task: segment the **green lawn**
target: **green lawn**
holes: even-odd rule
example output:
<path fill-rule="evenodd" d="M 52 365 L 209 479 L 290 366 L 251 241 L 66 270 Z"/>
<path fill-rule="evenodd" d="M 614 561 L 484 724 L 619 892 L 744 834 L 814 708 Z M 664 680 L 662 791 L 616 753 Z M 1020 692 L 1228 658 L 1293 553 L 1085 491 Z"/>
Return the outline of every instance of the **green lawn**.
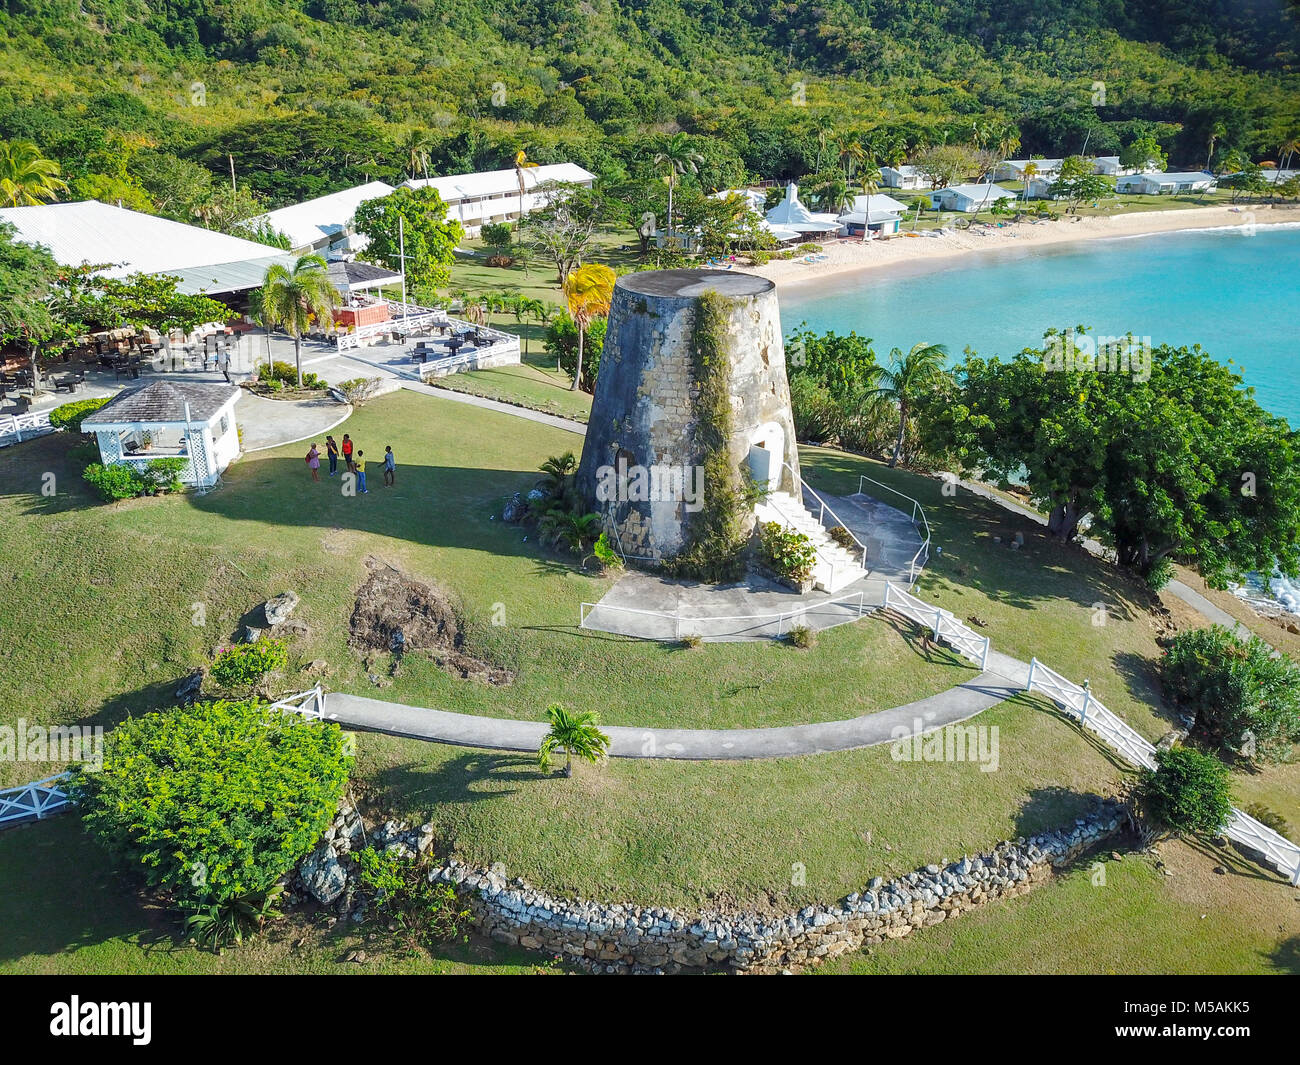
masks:
<path fill-rule="evenodd" d="M 1169 842 L 1160 851 L 1173 876 L 1167 878 L 1146 855 L 1127 853 L 1121 861 L 1104 863 L 1104 883 L 1094 883 L 1094 858 L 1087 858 L 1063 877 L 1020 898 L 995 902 L 947 922 L 833 961 L 817 972 L 892 975 L 916 973 L 965 974 L 1206 974 L 1279 973 L 1300 974 L 1300 909 L 1294 891 L 1272 879 L 1261 879 L 1257 869 L 1230 854 Z M 1217 876 L 1212 869 L 1221 862 L 1229 873 Z"/>
<path fill-rule="evenodd" d="M 577 604 L 599 598 L 609 583 L 537 548 L 525 531 L 494 519 L 506 494 L 532 485 L 543 457 L 581 445 L 571 433 L 405 391 L 381 398 L 356 413 L 344 427 L 372 455 L 391 443 L 398 458 L 398 487 L 346 499 L 330 481 L 309 482 L 298 444 L 242 460 L 212 495 L 96 504 L 85 495 L 60 434 L 0 452 L 0 551 L 8 586 L 0 633 L 14 668 L 0 672 L 0 722 L 112 722 L 170 702 L 177 679 L 202 662 L 268 595 L 293 587 L 304 599 L 296 615 L 310 630 L 294 640 L 284 690 L 308 686 L 305 663 L 325 658 L 330 688 L 465 712 L 535 719 L 552 699 L 600 711 L 608 723 L 716 727 L 827 720 L 867 713 L 947 688 L 972 673 L 948 654 L 924 654 L 886 622 L 875 619 L 827 632 L 808 653 L 778 644 L 716 644 L 685 650 L 579 632 Z M 437 825 L 441 844 L 473 862 L 494 862 L 556 891 L 693 906 L 735 903 L 784 908 L 857 890 L 869 876 L 899 872 L 1068 820 L 1092 794 L 1112 794 L 1127 770 L 1039 700 L 1018 699 L 982 714 L 977 723 L 999 728 L 1000 768 L 987 774 L 974 765 L 895 762 L 887 748 L 751 763 L 615 761 L 567 780 L 541 778 L 529 757 L 362 735 L 354 787 L 374 808 Z M 979 614 L 998 649 L 1027 658 L 1034 653 L 1072 678 L 1090 677 L 1103 700 L 1150 737 L 1164 731 L 1151 670 L 1155 636 L 1140 588 L 1081 553 L 1056 547 L 1026 526 L 1027 548 L 1013 554 L 1006 545 L 1019 525 L 1003 511 L 966 493 L 943 498 L 937 483 L 828 449 L 804 448 L 805 473 L 820 490 L 851 493 L 862 470 L 923 499 L 942 548 L 917 592 L 964 617 Z M 347 620 L 369 556 L 382 559 L 458 594 L 483 650 L 518 669 L 515 684 L 497 688 L 451 677 L 414 654 L 388 687 L 377 689 L 346 639 Z M 50 830 L 44 825 L 0 835 L 0 896 L 33 891 L 74 913 L 88 909 L 45 866 L 65 860 L 66 838 L 37 863 L 26 862 L 23 842 Z M 137 968 L 145 917 L 131 909 L 107 934 L 75 933 L 86 966 Z M 11 931 L 1 961 L 39 968 L 60 945 Z M 339 945 L 327 939 L 301 957 L 270 951 L 251 966 L 330 969 Z M 1294 822 L 1294 774 L 1271 770 L 1249 783 Z M 0 785 L 35 779 L 56 766 L 0 763 Z M 39 494 L 44 473 L 55 473 L 58 495 Z M 1092 625 L 1093 602 L 1107 603 L 1106 625 Z M 96 868 L 86 853 L 73 847 L 72 867 Z M 473 966 L 474 956 L 451 956 L 433 964 Z M 807 868 L 807 885 L 790 884 L 796 862 Z M 486 623 L 495 610 L 504 612 L 503 627 Z"/>
<path fill-rule="evenodd" d="M 429 381 L 436 387 L 476 395 L 517 405 L 586 423 L 590 414 L 592 396 L 581 390 L 572 391 L 569 387 L 570 376 L 555 369 L 553 362 L 547 365 L 546 357 L 534 354 L 519 365 L 452 374 Z"/>
<path fill-rule="evenodd" d="M 115 867 L 103 851 L 83 833 L 78 818 L 67 815 L 0 833 L 0 975 L 15 974 L 157 974 L 161 975 L 414 973 L 429 974 L 527 974 L 550 970 L 551 962 L 537 955 L 482 941 L 452 944 L 432 957 L 421 953 L 413 958 L 389 948 L 370 931 L 340 925 L 331 930 L 302 919 L 275 924 L 267 934 L 219 955 L 195 949 L 179 941 L 180 927 L 174 912 L 142 895 L 134 878 Z M 343 960 L 358 948 L 369 956 L 364 964 Z"/>

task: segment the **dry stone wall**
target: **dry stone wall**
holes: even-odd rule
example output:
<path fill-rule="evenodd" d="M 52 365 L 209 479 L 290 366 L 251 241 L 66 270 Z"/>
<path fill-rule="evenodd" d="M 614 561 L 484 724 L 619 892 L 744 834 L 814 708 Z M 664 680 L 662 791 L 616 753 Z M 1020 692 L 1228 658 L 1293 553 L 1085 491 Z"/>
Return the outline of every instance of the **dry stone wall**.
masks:
<path fill-rule="evenodd" d="M 669 909 L 558 898 L 495 870 L 472 869 L 453 860 L 431 871 L 431 877 L 457 886 L 468 901 L 480 930 L 502 943 L 564 956 L 603 973 L 672 972 L 703 969 L 761 972 L 806 965 L 941 922 L 990 900 L 1025 894 L 1053 871 L 1121 831 L 1126 822 L 1122 807 L 1109 799 L 1067 828 L 999 844 L 988 853 L 940 866 L 932 865 L 887 882 L 877 876 L 861 891 L 830 905 L 817 905 L 783 916 L 689 914 Z"/>

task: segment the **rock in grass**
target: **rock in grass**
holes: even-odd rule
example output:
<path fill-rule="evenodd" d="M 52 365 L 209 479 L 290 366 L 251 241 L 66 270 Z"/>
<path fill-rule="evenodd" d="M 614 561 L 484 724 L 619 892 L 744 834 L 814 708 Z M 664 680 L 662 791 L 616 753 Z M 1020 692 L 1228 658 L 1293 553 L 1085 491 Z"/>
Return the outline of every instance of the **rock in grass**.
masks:
<path fill-rule="evenodd" d="M 300 603 L 299 595 L 291 591 L 285 591 L 266 601 L 263 605 L 263 610 L 268 626 L 273 627 L 286 621 Z"/>

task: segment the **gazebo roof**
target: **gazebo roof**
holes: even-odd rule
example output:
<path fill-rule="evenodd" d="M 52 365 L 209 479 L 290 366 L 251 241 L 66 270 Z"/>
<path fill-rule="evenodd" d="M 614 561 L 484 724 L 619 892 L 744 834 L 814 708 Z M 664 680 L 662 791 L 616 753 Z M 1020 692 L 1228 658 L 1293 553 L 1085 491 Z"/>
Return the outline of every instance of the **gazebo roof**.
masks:
<path fill-rule="evenodd" d="M 386 284 L 400 284 L 402 279 L 401 273 L 388 268 L 369 263 L 352 261 L 354 262 L 332 262 L 328 264 L 328 277 L 338 290 L 349 292 L 354 288 L 361 289 Z"/>
<path fill-rule="evenodd" d="M 188 403 L 190 421 L 205 423 L 240 396 L 239 386 L 220 383 L 160 380 L 130 391 L 124 391 L 84 420 L 81 427 L 85 432 L 143 424 L 181 424 L 185 422 Z"/>

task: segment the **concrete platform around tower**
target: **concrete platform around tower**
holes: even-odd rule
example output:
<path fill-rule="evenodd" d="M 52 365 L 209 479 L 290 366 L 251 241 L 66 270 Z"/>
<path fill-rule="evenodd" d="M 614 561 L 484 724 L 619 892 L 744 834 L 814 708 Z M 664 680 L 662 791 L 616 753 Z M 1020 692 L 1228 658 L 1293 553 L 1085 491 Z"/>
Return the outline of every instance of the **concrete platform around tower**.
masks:
<path fill-rule="evenodd" d="M 868 548 L 868 576 L 833 595 L 816 590 L 802 595 L 751 571 L 742 582 L 720 585 L 669 579 L 652 572 L 630 571 L 594 605 L 584 609 L 583 628 L 664 642 L 697 636 L 706 641 L 734 641 L 781 638 L 797 625 L 817 631 L 850 622 L 883 607 L 886 582 L 908 587 L 910 566 L 924 540 L 907 513 L 860 494 L 849 497 L 827 497 L 827 501 L 840 519 Z"/>

